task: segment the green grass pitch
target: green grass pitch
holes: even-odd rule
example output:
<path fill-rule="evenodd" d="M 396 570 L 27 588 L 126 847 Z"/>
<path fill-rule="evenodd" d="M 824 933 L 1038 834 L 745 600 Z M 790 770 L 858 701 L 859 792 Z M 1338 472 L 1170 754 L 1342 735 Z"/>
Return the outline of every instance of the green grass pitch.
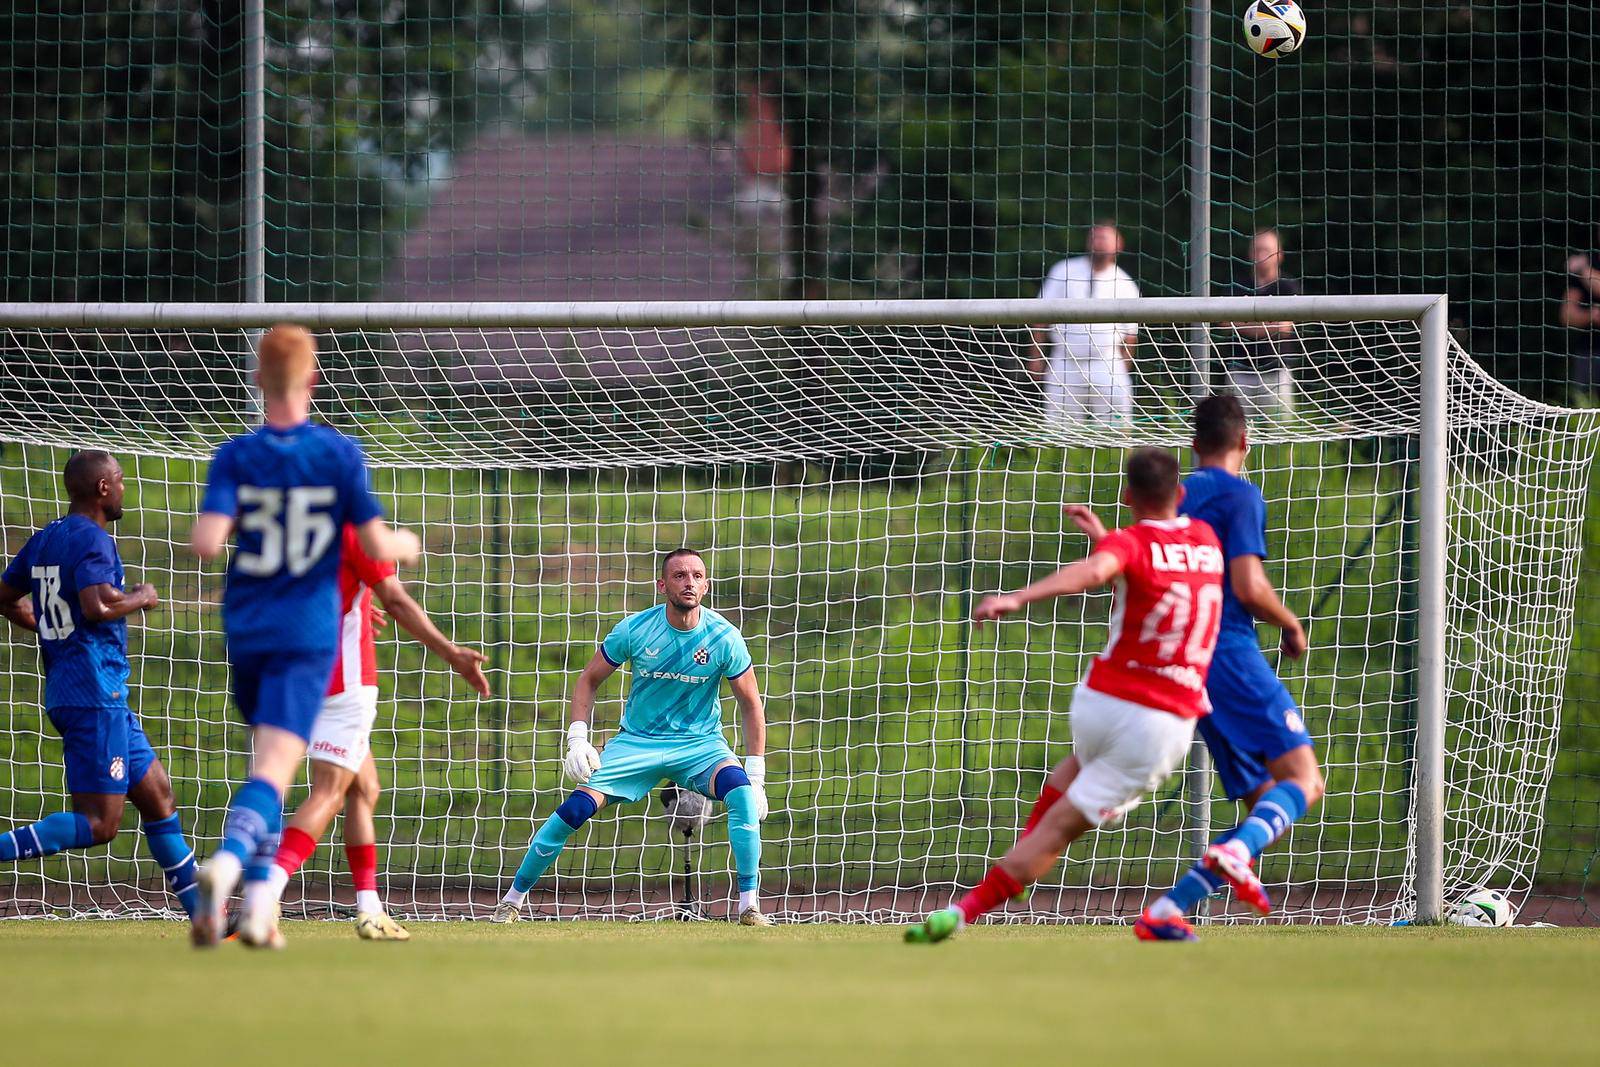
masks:
<path fill-rule="evenodd" d="M 902 945 L 895 927 L 795 926 L 756 931 L 720 924 L 541 923 L 417 925 L 410 945 L 361 944 L 346 923 L 288 923 L 288 951 L 256 955 L 233 945 L 200 954 L 188 948 L 183 927 L 173 923 L 22 922 L 0 924 L 0 1004 L 7 1019 L 4 1061 L 32 1065 L 104 1062 L 106 1057 L 248 1064 L 738 1064 L 756 1067 L 796 1064 L 954 1064 L 1001 1067 L 1023 1064 L 1447 1064 L 1573 1064 L 1590 1061 L 1596 1046 L 1595 978 L 1600 972 L 1600 931 L 1329 928 L 1212 929 L 1198 945 L 1145 945 L 1120 928 L 981 928 L 934 947 Z"/>

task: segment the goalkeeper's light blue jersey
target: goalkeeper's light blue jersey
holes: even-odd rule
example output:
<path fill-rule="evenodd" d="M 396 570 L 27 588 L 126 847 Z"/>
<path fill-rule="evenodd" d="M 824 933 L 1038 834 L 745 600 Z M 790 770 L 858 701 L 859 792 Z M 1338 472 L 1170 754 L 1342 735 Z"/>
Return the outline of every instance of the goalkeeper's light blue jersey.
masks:
<path fill-rule="evenodd" d="M 718 613 L 702 606 L 698 626 L 686 632 L 670 624 L 664 603 L 623 619 L 605 638 L 600 649 L 608 662 L 617 667 L 630 662 L 632 674 L 621 727 L 627 733 L 648 737 L 674 737 L 720 735 L 722 725 L 719 706 L 721 680 L 737 678 L 752 668 L 751 656 L 737 628 Z"/>

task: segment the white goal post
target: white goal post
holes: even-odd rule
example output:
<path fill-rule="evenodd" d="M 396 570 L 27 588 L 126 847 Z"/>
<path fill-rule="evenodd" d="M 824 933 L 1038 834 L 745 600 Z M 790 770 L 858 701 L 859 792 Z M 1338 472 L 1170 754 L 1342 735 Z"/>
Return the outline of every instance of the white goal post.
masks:
<path fill-rule="evenodd" d="M 1066 697 L 1105 632 L 1104 597 L 1061 605 L 979 639 L 963 621 L 972 596 L 1082 555 L 1057 506 L 1081 498 L 1114 509 L 1122 450 L 1136 443 L 1187 449 L 1187 410 L 1206 382 L 1226 385 L 1252 356 L 1238 323 L 1293 323 L 1292 408 L 1253 408 L 1251 473 L 1268 493 L 1273 578 L 1311 626 L 1312 655 L 1286 679 L 1325 749 L 1329 798 L 1263 866 L 1289 917 L 1314 921 L 1437 921 L 1448 897 L 1483 884 L 1523 893 L 1530 887 L 1558 726 L 1595 416 L 1530 402 L 1495 383 L 1450 339 L 1443 296 L 517 304 L 0 304 L 0 547 L 8 554 L 62 506 L 56 471 L 69 448 L 107 447 L 128 465 L 130 513 L 116 529 L 131 576 L 157 581 L 167 604 L 134 634 L 134 699 L 208 853 L 244 738 L 232 723 L 215 601 L 219 582 L 179 551 L 211 448 L 256 418 L 247 368 L 252 333 L 275 322 L 300 322 L 324 338 L 318 414 L 362 439 L 395 517 L 424 533 L 426 559 L 409 579 L 448 632 L 491 653 L 496 696 L 479 701 L 413 646 L 384 641 L 385 700 L 375 747 L 390 793 L 380 841 L 385 889 L 396 912 L 419 917 L 482 915 L 563 787 L 555 774 L 569 679 L 613 621 L 650 603 L 655 553 L 688 542 L 709 549 L 713 598 L 750 638 L 774 723 L 764 893 L 794 918 L 894 919 L 941 902 L 1011 838 L 1047 766 L 1066 751 Z M 667 915 L 677 902 L 680 848 L 691 847 L 705 904 L 719 910 L 729 866 L 715 827 L 695 846 L 673 844 L 651 801 L 603 818 L 575 842 L 534 904 L 549 915 Z M 1093 836 L 1013 919 L 1111 919 L 1171 882 L 1216 800 L 1169 785 L 1122 828 Z M 1035 325 L 1137 323 L 1132 418 L 1053 417 L 1032 374 Z M 0 915 L 166 910 L 155 871 L 120 839 L 109 851 L 0 870 Z M 58 808 L 64 795 L 29 644 L 13 634 L 0 656 L 0 828 Z M 336 849 L 322 850 L 288 911 L 324 915 L 344 897 Z M 601 702 L 600 729 L 614 729 L 620 684 Z"/>

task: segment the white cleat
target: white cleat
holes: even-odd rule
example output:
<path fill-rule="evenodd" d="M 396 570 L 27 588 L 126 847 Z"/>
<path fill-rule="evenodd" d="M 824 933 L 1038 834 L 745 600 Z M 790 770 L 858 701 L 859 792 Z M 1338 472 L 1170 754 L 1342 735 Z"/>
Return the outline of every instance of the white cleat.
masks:
<path fill-rule="evenodd" d="M 390 941 L 401 942 L 410 941 L 411 935 L 407 930 L 384 912 L 358 912 L 355 924 L 356 933 L 360 939 L 372 941 Z"/>
<path fill-rule="evenodd" d="M 191 921 L 191 943 L 198 948 L 210 948 L 219 945 L 225 923 L 224 908 L 236 884 L 240 873 L 237 862 L 229 863 L 230 855 L 224 853 L 222 857 L 214 857 L 199 869 L 196 876 L 198 899 L 196 909 Z"/>
<path fill-rule="evenodd" d="M 279 928 L 279 907 L 274 903 L 269 906 L 262 906 L 247 910 L 241 915 L 238 926 L 238 941 L 249 948 L 280 950 L 285 947 L 286 941 Z"/>
<path fill-rule="evenodd" d="M 521 917 L 521 905 L 503 900 L 496 905 L 490 920 L 493 924 L 506 924 L 518 921 Z"/>
<path fill-rule="evenodd" d="M 752 906 L 744 909 L 739 915 L 738 924 L 742 926 L 757 927 L 771 927 L 777 925 L 774 920 L 764 915 L 758 906 Z"/>

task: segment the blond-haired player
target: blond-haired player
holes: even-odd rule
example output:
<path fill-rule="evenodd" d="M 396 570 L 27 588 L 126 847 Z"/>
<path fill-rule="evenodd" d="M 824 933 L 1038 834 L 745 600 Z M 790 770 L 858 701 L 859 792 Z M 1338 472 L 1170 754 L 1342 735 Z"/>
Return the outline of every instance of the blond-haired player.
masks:
<path fill-rule="evenodd" d="M 239 926 L 239 940 L 251 946 L 278 946 L 277 909 L 268 876 L 278 845 L 284 792 L 298 770 L 330 676 L 337 647 L 340 529 L 353 524 L 362 547 L 376 560 L 410 562 L 421 548 L 414 533 L 388 527 L 370 485 L 364 457 L 357 443 L 334 429 L 308 420 L 317 373 L 313 336 L 300 326 L 280 325 L 265 333 L 258 349 L 258 380 L 265 409 L 264 425 L 220 445 L 210 464 L 202 507 L 191 534 L 191 549 L 204 561 L 220 555 L 232 536 L 235 546 L 223 588 L 223 625 L 236 705 L 253 732 L 250 778 L 233 794 L 221 844 L 199 872 L 200 900 L 193 916 L 192 939 L 198 947 L 218 943 L 224 904 L 243 875 L 246 891 Z"/>

